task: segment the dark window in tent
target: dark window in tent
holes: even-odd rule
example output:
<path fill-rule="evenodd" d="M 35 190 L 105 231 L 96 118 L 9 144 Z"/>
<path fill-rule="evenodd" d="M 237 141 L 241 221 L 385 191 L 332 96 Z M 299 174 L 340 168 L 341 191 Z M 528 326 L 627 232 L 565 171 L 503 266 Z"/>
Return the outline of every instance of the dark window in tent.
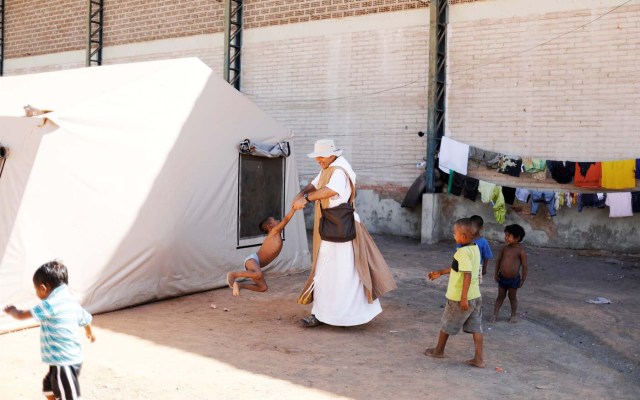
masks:
<path fill-rule="evenodd" d="M 240 154 L 239 165 L 238 229 L 238 247 L 248 247 L 260 245 L 265 234 L 259 228 L 259 223 L 267 217 L 272 216 L 277 219 L 281 219 L 284 214 L 285 188 L 285 173 L 286 157 L 268 158 L 244 154 Z"/>

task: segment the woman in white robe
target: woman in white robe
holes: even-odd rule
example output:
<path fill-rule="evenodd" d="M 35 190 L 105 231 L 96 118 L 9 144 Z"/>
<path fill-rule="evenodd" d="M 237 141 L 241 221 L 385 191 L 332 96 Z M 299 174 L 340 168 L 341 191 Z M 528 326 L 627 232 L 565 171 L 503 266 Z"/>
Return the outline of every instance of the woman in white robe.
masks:
<path fill-rule="evenodd" d="M 324 323 L 337 326 L 351 326 L 367 323 L 382 311 L 379 299 L 369 302 L 362 282 L 356 269 L 352 242 L 337 243 L 322 240 L 315 235 L 320 242 L 312 274 L 313 281 L 308 290 L 313 290 L 313 302 L 312 315 L 302 320 L 304 326 L 311 327 Z M 335 148 L 332 140 L 318 140 L 315 145 L 314 152 L 308 155 L 316 160 L 323 170 L 336 166 L 325 186 L 319 185 L 322 172 L 295 197 L 293 206 L 298 210 L 309 204 L 324 199 L 329 199 L 329 208 L 348 202 L 352 192 L 351 182 L 355 186 L 356 175 L 346 159 L 341 157 L 342 151 Z M 355 212 L 355 219 L 359 222 L 359 216 Z"/>

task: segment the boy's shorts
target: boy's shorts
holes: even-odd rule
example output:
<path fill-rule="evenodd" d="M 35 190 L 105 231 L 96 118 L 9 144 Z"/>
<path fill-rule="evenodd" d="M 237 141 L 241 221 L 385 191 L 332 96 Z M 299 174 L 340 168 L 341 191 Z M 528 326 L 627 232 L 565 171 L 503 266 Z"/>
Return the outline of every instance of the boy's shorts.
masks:
<path fill-rule="evenodd" d="M 82 364 L 76 364 L 78 365 L 58 366 L 49 366 L 49 370 L 43 381 L 43 394 L 46 396 L 54 395 L 56 399 L 68 400 L 81 398 L 79 382 L 79 376 Z"/>
<path fill-rule="evenodd" d="M 254 260 L 258 265 L 261 269 L 260 261 L 257 255 L 257 253 L 252 253 L 254 254 L 249 255 L 244 261 L 245 270 L 249 270 L 246 266 L 247 262 L 250 260 Z"/>
<path fill-rule="evenodd" d="M 503 278 L 499 273 L 498 282 L 499 286 L 504 289 L 517 289 L 521 286 L 520 285 L 521 276 L 519 274 L 516 278 L 509 279 Z"/>
<path fill-rule="evenodd" d="M 447 301 L 441 322 L 441 330 L 450 335 L 456 335 L 461 329 L 467 333 L 482 333 L 482 297 L 475 298 L 477 299 L 468 300 L 469 309 L 465 311 L 460 309 L 460 302 L 458 301 L 447 300 Z"/>

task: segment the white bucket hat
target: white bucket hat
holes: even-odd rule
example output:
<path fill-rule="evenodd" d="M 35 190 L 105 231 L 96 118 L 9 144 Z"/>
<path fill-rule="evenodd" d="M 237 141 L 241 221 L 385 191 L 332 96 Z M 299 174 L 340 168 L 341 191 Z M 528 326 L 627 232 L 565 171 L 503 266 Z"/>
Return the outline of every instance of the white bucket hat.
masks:
<path fill-rule="evenodd" d="M 339 157 L 344 151 L 340 149 L 337 149 L 332 139 L 322 139 L 315 142 L 314 149 L 312 153 L 306 155 L 311 158 L 322 157 L 327 157 L 334 156 Z"/>

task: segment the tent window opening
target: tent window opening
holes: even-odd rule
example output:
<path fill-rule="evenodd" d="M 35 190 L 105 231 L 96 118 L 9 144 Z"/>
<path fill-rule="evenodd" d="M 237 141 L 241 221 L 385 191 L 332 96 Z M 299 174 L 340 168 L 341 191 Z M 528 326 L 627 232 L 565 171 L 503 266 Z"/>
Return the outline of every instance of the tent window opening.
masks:
<path fill-rule="evenodd" d="M 271 216 L 279 220 L 283 217 L 285 208 L 285 171 L 286 157 L 269 158 L 244 154 L 239 154 L 239 166 L 238 235 L 238 248 L 259 246 L 266 234 L 260 230 L 259 225 L 265 218 Z"/>

